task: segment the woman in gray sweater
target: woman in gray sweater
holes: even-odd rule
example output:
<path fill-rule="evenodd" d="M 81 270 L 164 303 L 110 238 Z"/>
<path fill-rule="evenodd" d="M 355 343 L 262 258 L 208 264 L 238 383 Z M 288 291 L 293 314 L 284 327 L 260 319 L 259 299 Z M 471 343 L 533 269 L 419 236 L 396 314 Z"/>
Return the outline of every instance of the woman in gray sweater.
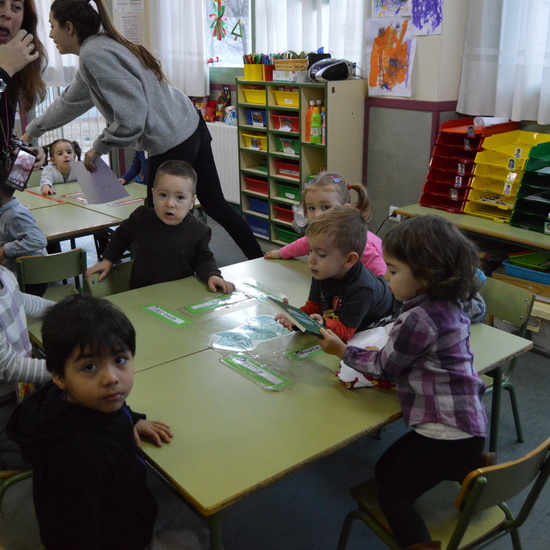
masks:
<path fill-rule="evenodd" d="M 260 247 L 247 224 L 229 205 L 224 198 L 211 149 L 211 137 L 204 121 L 189 98 L 181 91 L 168 85 L 160 63 L 148 50 L 125 39 L 116 29 L 102 0 L 94 0 L 97 12 L 89 0 L 55 0 L 51 6 L 50 19 L 50 35 L 61 54 L 73 53 L 80 57 L 79 69 L 74 80 L 44 114 L 33 121 L 27 128 L 26 138 L 39 137 L 46 132 L 65 125 L 95 106 L 107 120 L 107 126 L 96 139 L 84 159 L 87 170 L 94 171 L 94 161 L 114 147 L 123 148 L 130 147 L 148 152 L 150 159 L 148 178 L 148 204 L 152 205 L 151 191 L 157 169 L 165 160 L 185 160 L 193 166 L 198 175 L 197 196 L 206 213 L 223 226 L 249 259 L 263 256 Z"/>

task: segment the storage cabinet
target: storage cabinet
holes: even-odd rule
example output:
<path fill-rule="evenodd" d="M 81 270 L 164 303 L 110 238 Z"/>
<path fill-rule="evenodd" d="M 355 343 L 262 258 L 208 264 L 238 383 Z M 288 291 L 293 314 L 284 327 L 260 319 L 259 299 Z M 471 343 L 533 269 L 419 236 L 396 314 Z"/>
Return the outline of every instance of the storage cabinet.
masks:
<path fill-rule="evenodd" d="M 303 184 L 307 179 L 325 169 L 342 174 L 351 184 L 362 182 L 364 101 L 367 93 L 367 83 L 363 80 L 350 80 L 322 83 L 296 83 L 237 80 L 237 97 L 241 202 L 244 216 L 256 236 L 281 245 L 287 244 L 299 237 L 292 228 L 293 215 L 292 206 L 299 204 Z M 306 114 L 311 101 L 320 101 L 325 108 L 325 132 L 323 144 L 311 144 L 306 133 Z"/>

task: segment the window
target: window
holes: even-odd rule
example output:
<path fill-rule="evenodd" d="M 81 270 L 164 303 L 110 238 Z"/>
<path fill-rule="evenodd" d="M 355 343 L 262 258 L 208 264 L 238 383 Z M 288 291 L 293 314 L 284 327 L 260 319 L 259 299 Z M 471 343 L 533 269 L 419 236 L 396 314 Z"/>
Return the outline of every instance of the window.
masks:
<path fill-rule="evenodd" d="M 205 9 L 207 25 L 207 33 L 208 41 L 207 48 L 210 57 L 214 59 L 217 57 L 221 60 L 210 66 L 242 66 L 243 60 L 243 55 L 252 51 L 250 21 L 251 17 L 250 0 L 223 0 L 221 7 L 225 21 L 218 21 L 219 25 L 212 28 L 212 24 L 216 22 L 215 18 L 219 15 L 218 1 L 205 1 Z M 225 33 L 222 40 L 219 41 L 215 31 L 220 30 L 221 25 L 224 25 Z"/>

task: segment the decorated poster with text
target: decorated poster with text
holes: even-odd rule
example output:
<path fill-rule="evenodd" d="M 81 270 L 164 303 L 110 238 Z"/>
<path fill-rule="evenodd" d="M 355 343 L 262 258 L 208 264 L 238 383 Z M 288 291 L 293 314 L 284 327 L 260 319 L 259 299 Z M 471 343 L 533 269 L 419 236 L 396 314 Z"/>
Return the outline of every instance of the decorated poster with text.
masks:
<path fill-rule="evenodd" d="M 366 25 L 367 57 L 369 61 L 368 76 L 369 96 L 386 96 L 411 97 L 412 93 L 411 79 L 417 39 L 410 32 L 410 20 L 400 17 L 393 18 L 375 18 L 367 19 Z"/>

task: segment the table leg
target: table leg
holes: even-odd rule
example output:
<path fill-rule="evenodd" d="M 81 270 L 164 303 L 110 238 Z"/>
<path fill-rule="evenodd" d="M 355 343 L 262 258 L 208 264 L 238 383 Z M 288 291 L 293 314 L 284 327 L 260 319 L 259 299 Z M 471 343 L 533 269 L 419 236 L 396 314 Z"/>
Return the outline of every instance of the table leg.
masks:
<path fill-rule="evenodd" d="M 499 425 L 501 404 L 502 386 L 502 371 L 499 366 L 487 374 L 493 379 L 492 403 L 491 410 L 490 432 L 489 447 L 489 451 L 497 452 L 498 446 Z"/>
<path fill-rule="evenodd" d="M 221 512 L 220 512 L 208 517 L 208 521 L 210 529 L 210 550 L 223 550 L 222 537 L 222 529 Z"/>

